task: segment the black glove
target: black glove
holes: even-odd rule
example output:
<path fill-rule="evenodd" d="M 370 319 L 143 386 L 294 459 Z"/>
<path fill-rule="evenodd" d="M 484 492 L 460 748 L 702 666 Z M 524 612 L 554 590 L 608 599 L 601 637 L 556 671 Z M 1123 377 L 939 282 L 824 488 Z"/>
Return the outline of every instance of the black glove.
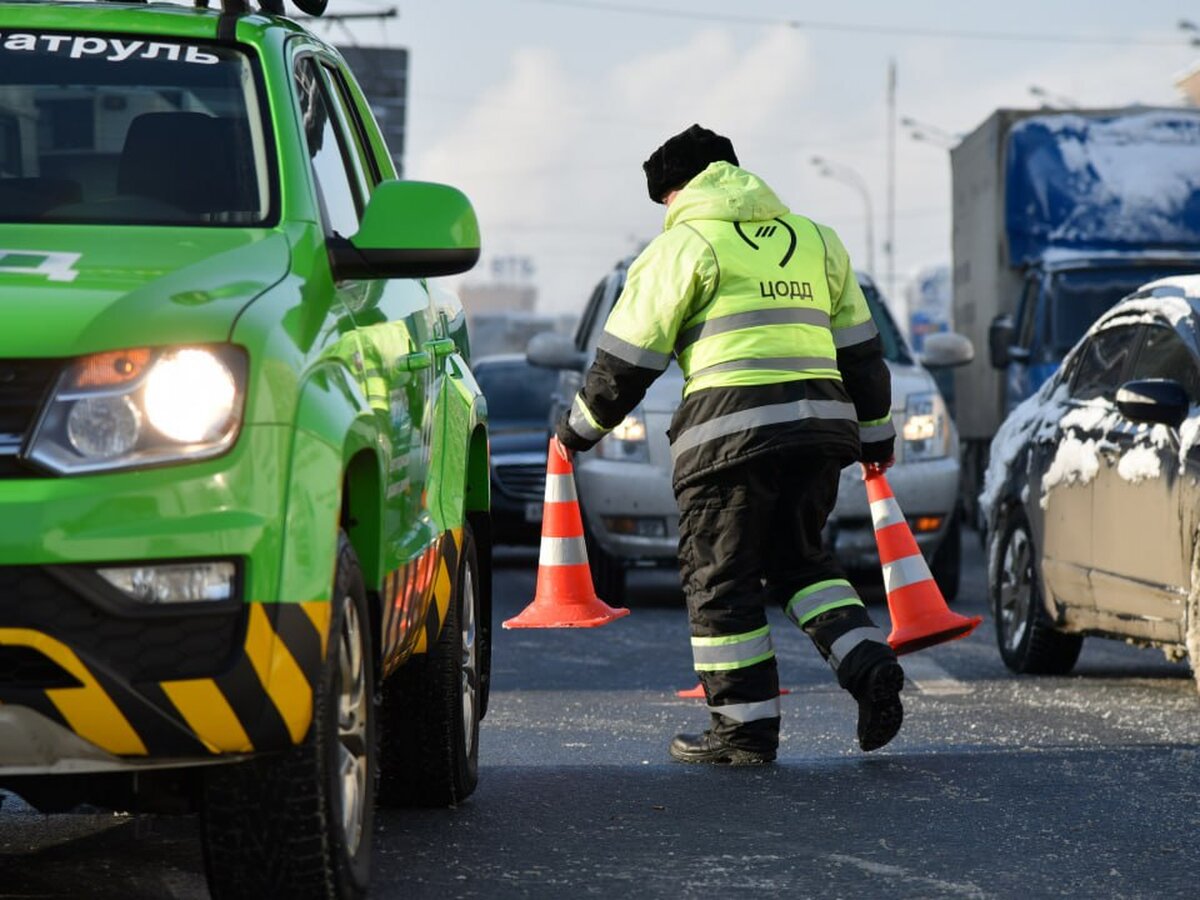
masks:
<path fill-rule="evenodd" d="M 895 437 L 889 437 L 883 440 L 867 442 L 862 442 L 860 459 L 864 463 L 884 463 L 893 457 Z"/>

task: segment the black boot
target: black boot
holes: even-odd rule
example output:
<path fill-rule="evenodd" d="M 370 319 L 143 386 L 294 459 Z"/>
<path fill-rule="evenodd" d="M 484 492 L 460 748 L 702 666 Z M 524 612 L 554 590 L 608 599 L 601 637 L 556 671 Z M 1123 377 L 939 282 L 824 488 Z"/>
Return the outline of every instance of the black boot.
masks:
<path fill-rule="evenodd" d="M 705 763 L 735 766 L 760 765 L 772 762 L 776 757 L 775 750 L 753 750 L 736 747 L 716 736 L 710 731 L 706 730 L 702 735 L 679 734 L 675 736 L 669 747 L 669 755 L 677 761 L 689 763 Z"/>
<path fill-rule="evenodd" d="M 855 694 L 859 707 L 857 734 L 861 749 L 869 752 L 880 748 L 890 742 L 900 729 L 903 718 L 903 709 L 899 694 L 904 684 L 904 672 L 895 658 L 879 660 L 867 673 Z"/>

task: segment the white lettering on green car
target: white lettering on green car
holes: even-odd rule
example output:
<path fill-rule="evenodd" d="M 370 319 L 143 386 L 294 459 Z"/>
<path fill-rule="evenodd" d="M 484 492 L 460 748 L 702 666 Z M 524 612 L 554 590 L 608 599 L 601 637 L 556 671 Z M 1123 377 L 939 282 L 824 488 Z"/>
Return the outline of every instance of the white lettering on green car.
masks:
<path fill-rule="evenodd" d="M 0 49 L 7 51 L 65 53 L 71 58 L 100 57 L 109 62 L 122 62 L 132 59 L 163 59 L 194 64 L 210 65 L 219 63 L 220 59 L 218 55 L 195 46 L 156 41 L 152 42 L 95 36 L 73 36 L 69 35 L 16 33 L 0 36 Z"/>
<path fill-rule="evenodd" d="M 78 253 L 49 251 L 0 249 L 0 273 L 45 276 L 49 281 L 62 282 L 73 282 L 80 273 L 73 267 L 82 255 Z"/>

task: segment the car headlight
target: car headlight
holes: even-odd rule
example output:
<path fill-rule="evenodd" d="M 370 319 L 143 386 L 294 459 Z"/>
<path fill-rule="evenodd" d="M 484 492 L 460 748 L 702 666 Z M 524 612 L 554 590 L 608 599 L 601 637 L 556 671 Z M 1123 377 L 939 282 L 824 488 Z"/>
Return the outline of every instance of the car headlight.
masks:
<path fill-rule="evenodd" d="M 635 409 L 605 437 L 597 444 L 597 454 L 602 459 L 631 462 L 649 462 L 649 453 L 647 439 L 647 431 L 644 414 L 640 409 Z"/>
<path fill-rule="evenodd" d="M 103 471 L 206 458 L 223 453 L 234 441 L 241 422 L 246 368 L 245 351 L 230 345 L 130 349 L 101 353 L 75 360 L 61 376 L 35 430 L 26 457 L 63 475 Z"/>
<path fill-rule="evenodd" d="M 950 451 L 948 436 L 947 410 L 940 394 L 936 392 L 923 392 L 908 396 L 905 412 L 905 421 L 902 429 L 903 447 L 903 459 L 907 461 L 923 461 L 944 458 Z"/>

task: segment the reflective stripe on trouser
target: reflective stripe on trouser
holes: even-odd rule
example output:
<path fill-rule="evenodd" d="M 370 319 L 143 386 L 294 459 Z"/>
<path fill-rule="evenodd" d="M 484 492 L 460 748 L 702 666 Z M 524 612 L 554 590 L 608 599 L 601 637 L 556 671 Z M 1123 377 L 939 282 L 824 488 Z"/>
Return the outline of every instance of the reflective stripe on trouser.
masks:
<path fill-rule="evenodd" d="M 696 671 L 726 671 L 748 667 L 774 657 L 769 625 L 765 625 L 760 628 L 741 634 L 714 636 L 692 636 L 691 641 Z"/>
<path fill-rule="evenodd" d="M 746 700 L 729 699 L 730 690 L 740 680 L 737 671 L 754 668 L 768 662 L 774 667 L 774 654 L 769 624 L 750 631 L 732 635 L 694 636 L 691 639 L 695 668 L 705 686 L 708 697 L 726 697 L 720 702 L 711 702 L 707 709 L 716 717 L 723 717 L 736 725 L 780 718 L 780 709 L 777 681 L 773 696 L 760 700 Z M 752 681 L 761 681 L 760 673 L 753 673 Z"/>
<path fill-rule="evenodd" d="M 853 651 L 865 642 L 874 645 L 862 648 L 871 652 L 861 655 L 873 663 L 880 654 L 892 654 L 883 632 L 873 625 L 861 600 L 852 585 L 846 579 L 828 579 L 813 584 L 796 592 L 786 606 L 786 613 L 793 622 L 805 630 L 834 671 L 843 687 L 853 685 L 861 666 L 853 665 L 843 672 L 842 665 Z"/>
<path fill-rule="evenodd" d="M 840 686 L 853 692 L 860 680 L 876 663 L 884 659 L 895 659 L 895 653 L 887 643 L 885 634 L 872 622 L 866 609 L 861 602 L 831 607 L 814 615 L 802 626 L 836 675 Z"/>
<path fill-rule="evenodd" d="M 857 593 L 847 580 L 838 578 L 821 581 L 797 591 L 786 605 L 786 614 L 794 623 L 802 628 L 811 620 L 822 613 L 840 607 L 854 605 L 863 606 L 862 602 Z"/>

